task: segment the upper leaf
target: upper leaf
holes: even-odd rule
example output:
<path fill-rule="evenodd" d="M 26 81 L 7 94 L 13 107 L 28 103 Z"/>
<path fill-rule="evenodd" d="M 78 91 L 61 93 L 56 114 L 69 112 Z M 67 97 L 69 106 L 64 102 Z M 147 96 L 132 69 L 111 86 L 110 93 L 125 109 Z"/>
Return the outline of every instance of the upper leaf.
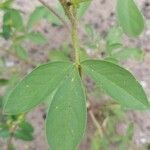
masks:
<path fill-rule="evenodd" d="M 88 60 L 83 62 L 82 61 L 82 66 L 86 73 L 90 76 L 91 76 L 94 81 L 105 90 L 108 94 L 122 105 L 122 106 L 133 109 L 145 109 L 149 107 L 148 105 L 148 101 L 143 89 L 141 86 L 133 76 L 131 73 L 121 67 L 109 62 L 97 60 Z"/>
<path fill-rule="evenodd" d="M 141 33 L 144 29 L 144 19 L 141 13 L 137 7 L 134 1 L 135 0 L 118 0 L 117 3 L 117 14 L 118 20 L 124 31 L 124 32 L 130 36 L 135 37 L 141 34 Z"/>
<path fill-rule="evenodd" d="M 68 62 L 57 62 L 53 63 L 50 63 L 43 65 L 39 67 L 34 70 L 21 81 L 10 94 L 4 103 L 4 112 L 6 113 L 13 114 L 17 114 L 28 111 L 40 103 L 55 90 L 63 79 L 67 72 L 69 68 L 73 67 L 71 66 L 73 65 Z"/>
<path fill-rule="evenodd" d="M 77 10 L 77 18 L 80 19 L 85 13 L 89 7 L 91 3 L 91 0 L 86 0 L 82 2 L 81 2 L 78 9 Z"/>
<path fill-rule="evenodd" d="M 49 145 L 50 143 L 50 148 L 53 150 L 75 150 L 77 147 L 83 135 L 85 129 L 86 121 L 86 109 L 85 96 L 83 86 L 77 69 L 75 67 L 70 70 L 59 87 L 54 96 L 48 112 L 46 127 L 46 132 L 48 140 Z"/>

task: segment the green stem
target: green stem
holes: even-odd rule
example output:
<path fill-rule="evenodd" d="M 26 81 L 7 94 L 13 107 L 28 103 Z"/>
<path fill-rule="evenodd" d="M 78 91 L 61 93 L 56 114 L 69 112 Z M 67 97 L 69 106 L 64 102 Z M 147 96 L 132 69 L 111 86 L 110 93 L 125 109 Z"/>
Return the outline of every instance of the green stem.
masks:
<path fill-rule="evenodd" d="M 93 112 L 91 111 L 93 110 L 89 110 L 89 114 L 95 126 L 98 130 L 98 132 L 101 138 L 103 138 L 104 134 L 103 136 L 103 130 L 101 126 L 95 116 Z"/>
<path fill-rule="evenodd" d="M 77 7 L 73 5 L 75 4 L 72 3 L 72 1 L 70 1 L 69 5 L 67 0 L 60 0 L 60 2 L 64 9 L 66 15 L 70 21 L 71 27 L 71 35 L 73 48 L 75 52 L 75 63 L 79 70 L 80 73 L 80 50 L 79 41 L 77 28 L 78 26 L 76 14 L 77 10 Z"/>
<path fill-rule="evenodd" d="M 71 33 L 72 39 L 72 44 L 75 51 L 75 62 L 78 67 L 80 64 L 80 55 L 79 42 L 77 28 L 77 24 L 75 19 L 73 23 L 72 21 L 71 27 L 72 31 Z"/>

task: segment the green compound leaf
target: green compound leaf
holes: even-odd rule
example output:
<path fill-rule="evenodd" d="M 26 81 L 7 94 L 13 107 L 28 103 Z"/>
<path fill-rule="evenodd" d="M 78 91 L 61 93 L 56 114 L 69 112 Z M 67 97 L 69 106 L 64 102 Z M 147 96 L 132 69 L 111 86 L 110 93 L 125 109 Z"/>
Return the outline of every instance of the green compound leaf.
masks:
<path fill-rule="evenodd" d="M 141 13 L 135 3 L 134 0 L 118 0 L 117 3 L 117 15 L 119 23 L 122 27 L 125 33 L 130 36 L 133 37 L 139 36 L 144 29 L 144 19 Z"/>
<path fill-rule="evenodd" d="M 4 112 L 10 114 L 17 114 L 21 113 L 26 112 L 33 108 L 39 104 L 47 98 L 58 86 L 63 79 L 67 72 L 70 67 L 73 65 L 68 62 L 53 62 L 55 63 L 50 63 L 43 65 L 39 67 L 34 70 L 21 81 L 10 94 L 6 99 L 4 102 Z"/>
<path fill-rule="evenodd" d="M 46 127 L 46 132 L 49 145 L 52 150 L 73 150 L 77 149 L 78 144 L 79 144 L 84 132 L 86 123 L 86 107 L 84 90 L 81 81 L 79 74 L 76 68 L 72 68 L 72 70 L 70 70 L 58 89 L 54 96 L 51 104 L 49 110 L 47 118 Z"/>
<path fill-rule="evenodd" d="M 109 62 L 97 60 L 89 60 L 82 62 L 82 66 L 86 73 L 87 74 L 100 86 L 113 98 L 119 103 L 123 106 L 127 108 L 134 109 L 148 109 L 149 107 L 148 101 L 144 91 L 140 84 L 137 81 L 130 72 L 122 68 L 121 67 Z"/>

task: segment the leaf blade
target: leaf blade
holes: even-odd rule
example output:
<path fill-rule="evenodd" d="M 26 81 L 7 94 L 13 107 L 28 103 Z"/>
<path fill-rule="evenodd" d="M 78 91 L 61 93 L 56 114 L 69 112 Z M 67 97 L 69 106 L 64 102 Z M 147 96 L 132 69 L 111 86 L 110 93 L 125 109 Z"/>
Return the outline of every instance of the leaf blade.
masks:
<path fill-rule="evenodd" d="M 136 5 L 134 1 L 135 0 L 118 0 L 117 2 L 117 6 L 116 10 L 117 12 L 117 16 L 119 23 L 122 27 L 125 33 L 130 36 L 132 37 L 136 37 L 140 35 L 143 31 L 145 26 L 144 19 L 144 18 Z"/>
<path fill-rule="evenodd" d="M 126 70 L 112 63 L 98 60 L 88 60 L 83 62 L 82 61 L 82 66 L 86 73 L 91 76 L 94 81 L 99 85 L 113 98 L 121 104 L 121 105 L 131 109 L 145 109 L 149 108 L 148 103 L 148 101 L 145 93 L 142 87 L 141 86 L 133 76 L 133 75 Z"/>
<path fill-rule="evenodd" d="M 54 91 L 61 81 L 66 73 L 66 71 L 73 65 L 68 62 L 57 62 L 53 63 L 49 63 L 44 65 L 42 65 L 34 70 L 21 81 L 18 84 L 15 88 L 9 95 L 4 102 L 4 106 L 3 110 L 5 113 L 12 114 L 16 114 L 26 112 L 42 102 L 46 97 Z"/>
<path fill-rule="evenodd" d="M 75 67 L 72 71 L 72 72 L 68 74 L 64 81 L 59 88 L 54 97 L 50 106 L 48 114 L 46 126 L 47 136 L 48 142 L 53 150 L 72 150 L 76 149 L 83 135 L 85 129 L 86 121 L 86 108 L 85 97 L 83 88 L 79 74 Z"/>
<path fill-rule="evenodd" d="M 33 29 L 31 28 L 38 22 L 43 19 L 44 19 L 45 12 L 45 8 L 43 6 L 39 6 L 37 7 L 36 7 L 34 11 L 30 14 L 27 24 L 27 28 L 29 29 Z"/>

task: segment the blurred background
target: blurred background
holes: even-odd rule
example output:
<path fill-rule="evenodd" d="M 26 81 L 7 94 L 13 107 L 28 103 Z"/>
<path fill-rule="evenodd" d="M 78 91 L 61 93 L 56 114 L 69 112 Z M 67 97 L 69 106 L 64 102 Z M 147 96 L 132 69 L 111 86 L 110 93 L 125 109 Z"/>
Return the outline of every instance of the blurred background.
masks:
<path fill-rule="evenodd" d="M 30 0 L 14 0 L 12 7 L 20 10 L 21 15 L 23 18 L 23 23 L 28 26 L 25 31 L 30 33 L 27 39 L 21 39 L 17 32 L 12 32 L 13 36 L 11 37 L 8 32 L 2 34 L 0 38 L 0 97 L 3 98 L 7 90 L 13 85 L 24 75 L 30 72 L 37 65 L 50 61 L 73 59 L 74 55 L 72 49 L 69 33 L 67 27 L 61 24 L 59 20 L 52 16 L 48 16 L 45 12 L 45 19 L 40 18 L 42 11 L 41 4 L 36 0 L 28 1 Z M 114 61 L 131 71 L 140 82 L 149 97 L 150 95 L 150 0 L 137 0 L 138 5 L 144 16 L 146 21 L 146 25 L 144 33 L 139 37 L 135 39 L 127 37 L 126 35 L 122 34 L 121 30 L 117 25 L 115 12 L 116 0 L 92 0 L 92 1 L 88 9 L 79 21 L 79 34 L 82 52 L 82 59 L 89 57 L 100 59 L 109 59 L 109 61 Z M 85 77 L 85 83 L 87 87 L 88 99 L 90 101 L 87 130 L 83 140 L 78 150 L 150 150 L 150 112 L 128 111 L 123 109 L 118 105 L 91 81 L 89 78 Z M 27 114 L 26 119 L 32 125 L 34 129 L 31 140 L 17 136 L 12 141 L 17 150 L 48 150 L 48 148 L 45 136 L 44 121 L 46 117 L 46 106 L 43 104 Z M 4 130 L 0 127 L 0 150 L 5 150 L 7 146 L 7 134 L 1 133 Z M 118 45 L 113 49 L 117 49 L 114 53 L 113 58 L 110 59 L 107 49 L 108 43 L 114 40 L 116 40 Z M 47 4 L 54 7 L 61 15 L 61 11 L 55 0 L 44 0 Z M 0 125 L 4 123 L 9 124 L 9 121 L 14 119 L 3 115 L 1 110 L 1 121 Z M 5 12 L 1 9 L 0 14 L 0 29 L 2 33 L 3 21 L 4 21 L 3 16 Z M 99 125 L 101 129 L 102 137 L 99 133 Z M 15 41 L 17 44 L 13 45 L 11 41 Z M 36 16 L 32 13 L 36 11 Z M 92 110 L 92 116 L 90 113 Z"/>

